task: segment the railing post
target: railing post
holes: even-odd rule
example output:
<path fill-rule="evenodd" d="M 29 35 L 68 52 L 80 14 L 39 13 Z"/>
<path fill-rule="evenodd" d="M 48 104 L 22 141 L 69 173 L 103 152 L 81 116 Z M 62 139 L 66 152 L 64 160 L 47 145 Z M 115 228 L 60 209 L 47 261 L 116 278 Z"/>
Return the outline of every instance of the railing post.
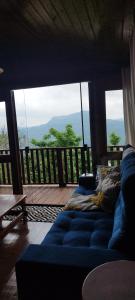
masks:
<path fill-rule="evenodd" d="M 61 148 L 57 148 L 57 159 L 58 173 L 59 183 L 59 187 L 65 187 L 66 185 L 66 183 L 64 181 L 63 169 L 62 154 L 62 150 Z"/>

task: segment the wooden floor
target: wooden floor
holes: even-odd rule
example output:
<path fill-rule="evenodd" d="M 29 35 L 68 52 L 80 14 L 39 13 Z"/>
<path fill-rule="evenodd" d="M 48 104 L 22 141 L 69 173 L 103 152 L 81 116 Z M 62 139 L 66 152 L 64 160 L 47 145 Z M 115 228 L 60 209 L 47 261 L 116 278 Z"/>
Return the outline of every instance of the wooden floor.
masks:
<path fill-rule="evenodd" d="M 47 204 L 60 205 L 64 205 L 68 200 L 71 196 L 74 190 L 75 190 L 75 186 L 68 186 L 60 189 L 58 185 L 41 185 L 27 185 L 23 187 L 23 193 L 27 195 L 27 198 L 26 203 L 29 204 Z M 11 194 L 12 192 L 12 187 L 10 186 L 0 186 L 0 194 Z"/>
<path fill-rule="evenodd" d="M 28 227 L 22 224 L 18 224 L 1 242 L 0 240 L 0 300 L 17 300 L 17 294 L 16 281 L 14 269 L 15 263 L 18 257 L 24 248 L 30 243 L 40 243 L 43 238 L 52 225 L 51 223 L 28 222 Z M 76 186 L 71 186 L 63 188 L 59 188 L 58 186 L 49 186 L 44 185 L 40 186 L 24 186 L 24 192 L 27 196 L 27 204 L 49 204 L 60 205 L 65 204 L 70 197 L 74 190 Z M 0 186 L 0 194 L 12 194 L 12 187 L 8 186 Z"/>
<path fill-rule="evenodd" d="M 23 223 L 17 225 L 12 232 L 7 235 L 0 243 L 0 300 L 17 300 L 17 291 L 15 273 L 14 269 L 15 263 L 18 257 L 25 247 L 30 243 L 32 243 L 39 244 L 42 240 L 52 225 L 51 223 L 28 222 L 28 225 L 23 225 Z"/>

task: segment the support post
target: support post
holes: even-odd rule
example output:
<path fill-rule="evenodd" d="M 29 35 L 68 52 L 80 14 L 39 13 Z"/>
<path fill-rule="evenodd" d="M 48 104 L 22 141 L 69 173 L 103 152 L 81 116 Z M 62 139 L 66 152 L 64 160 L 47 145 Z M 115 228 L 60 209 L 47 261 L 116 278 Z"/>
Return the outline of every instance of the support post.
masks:
<path fill-rule="evenodd" d="M 8 130 L 9 142 L 10 153 L 11 159 L 12 181 L 13 187 L 13 194 L 23 194 L 22 180 L 21 175 L 21 171 L 20 158 L 19 147 L 18 134 L 17 127 L 16 112 L 15 105 L 14 92 L 9 90 L 5 90 L 2 95 L 4 99 L 6 106 L 7 126 Z"/>
<path fill-rule="evenodd" d="M 94 80 L 88 84 L 89 94 L 89 104 L 90 122 L 91 142 L 92 151 L 93 171 L 94 176 L 96 172 L 96 165 L 102 163 L 102 156 L 103 158 L 106 154 L 107 150 L 107 146 L 106 125 L 106 119 L 105 98 L 105 93 L 104 86 L 102 86 L 102 81 L 100 82 L 99 78 L 98 80 Z"/>

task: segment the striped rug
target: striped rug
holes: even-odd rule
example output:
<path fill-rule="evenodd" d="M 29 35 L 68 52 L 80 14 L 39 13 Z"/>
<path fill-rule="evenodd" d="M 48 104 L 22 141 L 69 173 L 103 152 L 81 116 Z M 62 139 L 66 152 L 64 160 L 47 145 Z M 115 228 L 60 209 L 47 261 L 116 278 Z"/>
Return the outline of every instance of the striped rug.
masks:
<path fill-rule="evenodd" d="M 45 205 L 44 205 L 26 205 L 26 209 L 28 216 L 27 214 L 27 219 L 28 221 L 37 222 L 49 222 L 53 223 L 57 216 L 63 209 L 64 206 Z M 10 214 L 5 216 L 4 219 L 5 220 L 9 220 L 9 221 L 13 219 L 15 214 L 16 216 L 19 212 L 21 208 L 22 207 L 18 207 L 14 209 L 13 209 Z"/>

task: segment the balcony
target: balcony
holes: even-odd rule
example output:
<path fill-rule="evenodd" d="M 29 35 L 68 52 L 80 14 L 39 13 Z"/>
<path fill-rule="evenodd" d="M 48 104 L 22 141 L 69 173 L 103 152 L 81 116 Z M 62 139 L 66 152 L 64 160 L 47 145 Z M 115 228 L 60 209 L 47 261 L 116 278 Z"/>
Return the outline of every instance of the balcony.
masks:
<path fill-rule="evenodd" d="M 61 187 L 71 184 L 77 184 L 79 177 L 82 173 L 92 173 L 92 164 L 91 147 L 87 147 L 87 150 L 85 147 L 53 148 L 30 148 L 26 147 L 25 149 L 20 149 L 20 156 L 22 176 L 22 181 L 23 185 L 51 185 L 57 184 Z M 11 168 L 11 163 L 0 163 L 0 183 L 3 185 L 12 185 Z M 108 146 L 108 163 L 110 166 L 119 165 L 120 163 L 119 155 L 117 160 L 117 155 L 123 152 L 123 146 Z M 9 150 L 0 150 L 0 154 L 10 154 Z"/>

